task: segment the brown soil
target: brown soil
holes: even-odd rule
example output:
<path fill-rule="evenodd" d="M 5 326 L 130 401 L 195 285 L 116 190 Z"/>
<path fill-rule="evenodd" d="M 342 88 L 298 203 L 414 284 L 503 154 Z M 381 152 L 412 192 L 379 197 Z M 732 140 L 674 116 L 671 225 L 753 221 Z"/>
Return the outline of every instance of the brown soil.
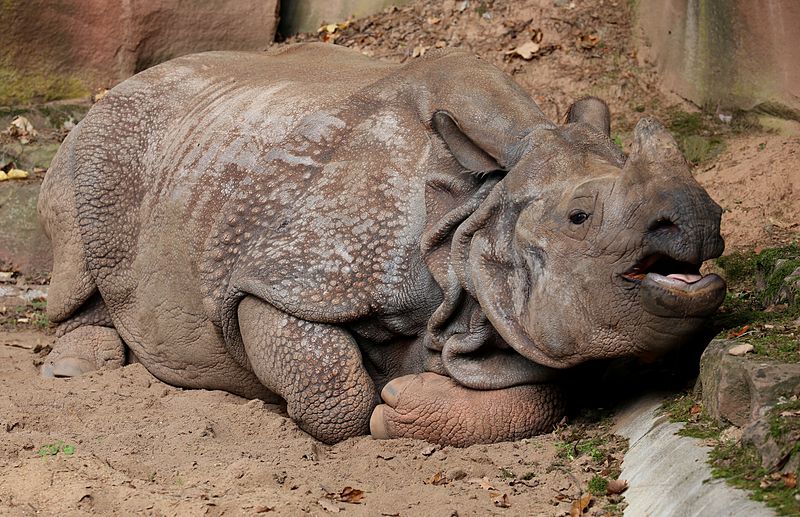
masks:
<path fill-rule="evenodd" d="M 699 172 L 697 178 L 710 194 L 724 209 L 722 231 L 728 251 L 779 246 L 800 239 L 800 144 L 800 138 L 770 134 L 756 134 L 736 138 L 728 142 L 726 151 L 710 165 Z"/>
<path fill-rule="evenodd" d="M 616 440 L 595 460 L 572 447 L 566 458 L 559 443 L 606 432 L 601 425 L 586 430 L 574 425 L 557 433 L 519 442 L 457 449 L 436 448 L 415 440 L 375 441 L 366 436 L 328 447 L 317 443 L 287 419 L 282 409 L 215 391 L 180 390 L 157 381 L 138 364 L 68 380 L 40 380 L 35 366 L 53 338 L 49 333 L 33 330 L 34 315 L 13 301 L 0 299 L 0 394 L 0 514 L 26 515 L 87 514 L 199 515 L 305 514 L 392 515 L 568 515 L 573 502 L 586 492 L 589 480 L 596 474 L 613 477 L 621 454 Z M 627 146 L 632 126 L 643 113 L 667 118 L 674 102 L 656 90 L 657 77 L 648 66 L 640 66 L 630 38 L 628 1 L 584 0 L 555 7 L 553 0 L 473 1 L 462 11 L 462 2 L 449 0 L 439 3 L 416 2 L 399 9 L 354 22 L 324 37 L 384 59 L 403 61 L 437 46 L 458 46 L 471 50 L 513 75 L 553 119 L 560 119 L 570 102 L 589 93 L 607 99 L 613 112 L 614 133 Z M 727 211 L 722 226 L 730 249 L 778 244 L 798 237 L 800 139 L 758 133 L 731 139 L 721 157 L 698 168 L 698 178 Z M 540 49 L 530 61 L 508 52 L 533 39 Z M 335 500 L 347 486 L 364 492 L 357 504 Z M 602 515 L 610 500 L 596 497 L 586 515 Z M 296 37 L 290 41 L 319 39 L 319 34 Z"/>
<path fill-rule="evenodd" d="M 332 446 L 322 445 L 298 429 L 281 409 L 218 391 L 181 390 L 157 381 L 139 364 L 71 379 L 47 380 L 39 378 L 33 361 L 47 351 L 32 352 L 53 339 L 34 331 L 0 333 L 0 462 L 0 514 L 29 515 L 132 515 L 248 515 L 270 512 L 280 515 L 322 514 L 344 512 L 349 515 L 555 515 L 565 513 L 586 488 L 590 478 L 605 467 L 585 455 L 572 461 L 558 456 L 557 436 L 549 435 L 519 442 L 464 448 L 440 448 L 415 440 L 376 441 L 364 436 Z M 333 500 L 348 487 L 364 492 L 357 504 Z M 618 464 L 622 454 L 616 453 L 610 464 Z M 41 449 L 55 443 L 55 449 Z"/>

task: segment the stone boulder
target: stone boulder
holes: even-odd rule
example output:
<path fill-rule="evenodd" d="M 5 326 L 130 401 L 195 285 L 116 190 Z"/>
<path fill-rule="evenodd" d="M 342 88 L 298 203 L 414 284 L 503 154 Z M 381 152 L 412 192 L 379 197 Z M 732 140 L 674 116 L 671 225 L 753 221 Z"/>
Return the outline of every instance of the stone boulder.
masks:
<path fill-rule="evenodd" d="M 32 281 L 41 281 L 47 278 L 52 268 L 52 254 L 50 243 L 37 219 L 37 203 L 40 184 L 34 181 L 5 181 L 0 184 L 0 230 L 3 236 L 0 240 L 0 269 L 7 267 L 12 270 L 20 272 Z"/>
<path fill-rule="evenodd" d="M 708 346 L 701 359 L 700 379 L 704 406 L 709 415 L 720 422 L 742 427 L 758 420 L 773 406 L 781 400 L 800 395 L 800 364 L 791 364 L 759 359 L 755 356 L 733 356 L 728 351 L 741 343 L 724 339 L 716 339 Z"/>

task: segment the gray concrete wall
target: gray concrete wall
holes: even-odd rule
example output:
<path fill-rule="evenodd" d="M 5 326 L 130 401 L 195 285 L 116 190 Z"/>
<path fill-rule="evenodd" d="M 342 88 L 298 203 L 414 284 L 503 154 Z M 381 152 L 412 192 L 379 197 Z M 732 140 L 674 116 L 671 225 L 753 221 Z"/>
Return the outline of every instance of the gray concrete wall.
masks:
<path fill-rule="evenodd" d="M 696 103 L 714 109 L 751 109 L 756 106 L 780 112 L 775 114 L 800 119 L 800 0 L 637 0 L 636 5 L 636 33 L 640 58 L 655 63 L 663 80 L 662 87 Z"/>

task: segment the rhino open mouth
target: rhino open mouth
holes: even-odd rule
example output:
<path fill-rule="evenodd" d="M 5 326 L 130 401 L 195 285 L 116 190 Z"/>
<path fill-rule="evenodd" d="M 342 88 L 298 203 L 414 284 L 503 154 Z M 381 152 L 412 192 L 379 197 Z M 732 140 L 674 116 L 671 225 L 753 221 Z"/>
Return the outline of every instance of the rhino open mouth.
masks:
<path fill-rule="evenodd" d="M 629 270 L 621 275 L 624 279 L 637 285 L 641 295 L 641 302 L 644 309 L 654 315 L 666 317 L 706 317 L 714 313 L 724 300 L 726 289 L 725 281 L 716 274 L 702 275 L 700 271 L 700 264 L 680 261 L 661 253 L 656 253 L 645 257 Z"/>

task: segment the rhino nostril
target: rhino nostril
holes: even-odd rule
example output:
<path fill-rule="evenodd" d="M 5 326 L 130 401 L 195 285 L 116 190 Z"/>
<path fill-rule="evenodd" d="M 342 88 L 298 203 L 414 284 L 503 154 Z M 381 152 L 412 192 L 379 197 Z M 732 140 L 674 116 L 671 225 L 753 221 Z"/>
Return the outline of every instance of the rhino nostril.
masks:
<path fill-rule="evenodd" d="M 656 232 L 662 230 L 678 231 L 677 225 L 668 217 L 661 217 L 651 223 L 648 227 L 648 231 L 652 232 Z"/>

